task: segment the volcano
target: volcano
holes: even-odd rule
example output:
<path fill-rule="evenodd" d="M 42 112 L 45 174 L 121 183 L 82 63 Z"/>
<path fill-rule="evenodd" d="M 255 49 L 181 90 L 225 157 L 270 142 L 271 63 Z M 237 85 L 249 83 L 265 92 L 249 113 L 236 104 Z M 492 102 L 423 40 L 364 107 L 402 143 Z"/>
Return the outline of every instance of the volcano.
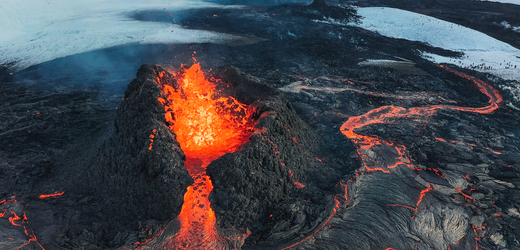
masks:
<path fill-rule="evenodd" d="M 143 248 L 194 249 L 228 249 L 239 248 L 246 242 L 248 237 L 267 237 L 266 246 L 274 246 L 297 238 L 302 234 L 309 234 L 323 223 L 329 212 L 322 204 L 325 200 L 317 187 L 334 185 L 339 179 L 330 175 L 316 173 L 321 164 L 320 141 L 316 133 L 300 119 L 282 93 L 265 85 L 262 81 L 233 67 L 219 68 L 207 73 L 202 71 L 198 63 L 190 67 L 184 66 L 177 72 L 164 70 L 161 66 L 144 65 L 139 69 L 137 78 L 129 86 L 116 119 L 114 135 L 100 146 L 96 174 L 91 178 L 99 181 L 94 185 L 98 190 L 113 223 L 135 222 L 135 218 L 173 220 L 150 242 L 135 244 Z M 276 236 L 277 224 L 270 222 L 287 217 L 295 219 L 283 225 L 294 228 L 290 235 L 282 237 Z M 150 187 L 148 182 L 155 183 L 157 194 L 150 193 Z M 133 155 L 122 158 L 126 151 Z M 121 188 L 132 183 L 133 188 Z M 184 202 L 178 202 L 182 194 Z"/>
<path fill-rule="evenodd" d="M 142 136 L 140 155 L 154 155 L 137 167 L 124 170 L 115 159 L 104 160 L 97 178 L 103 180 L 95 186 L 108 191 L 102 200 L 110 201 L 117 198 L 122 202 L 133 201 L 116 206 L 120 216 L 130 222 L 140 215 L 149 220 L 168 213 L 171 221 L 150 240 L 133 244 L 143 249 L 231 249 L 252 246 L 263 248 L 280 247 L 288 248 L 309 244 L 309 237 L 325 237 L 334 226 L 351 227 L 348 218 L 363 217 L 376 219 L 381 228 L 370 229 L 377 231 L 389 226 L 376 215 L 370 215 L 370 209 L 358 209 L 363 201 L 372 197 L 386 203 L 391 212 L 390 218 L 400 218 L 404 224 L 410 224 L 413 235 L 421 235 L 437 227 L 426 220 L 430 209 L 450 209 L 450 224 L 457 220 L 460 228 L 442 229 L 438 233 L 450 232 L 452 238 L 438 237 L 428 238 L 431 244 L 441 247 L 459 244 L 477 247 L 481 228 L 471 227 L 465 222 L 469 214 L 438 199 L 444 195 L 457 193 L 466 199 L 463 203 L 472 204 L 477 200 L 465 192 L 441 168 L 420 166 L 409 157 L 407 147 L 372 136 L 363 135 L 356 131 L 373 124 L 393 124 L 396 119 L 427 120 L 442 109 L 483 114 L 494 113 L 503 98 L 494 87 L 481 80 L 443 65 L 438 67 L 467 81 L 489 98 L 489 105 L 481 107 L 466 107 L 446 105 L 406 108 L 391 106 L 382 106 L 359 116 L 350 117 L 339 129 L 343 135 L 353 141 L 363 166 L 348 180 L 324 173 L 341 172 L 343 167 L 338 164 L 323 164 L 323 161 L 333 161 L 326 155 L 326 148 L 316 132 L 300 118 L 281 92 L 267 86 L 261 80 L 232 67 L 220 68 L 204 73 L 198 63 L 190 67 L 183 65 L 179 71 L 168 71 L 159 66 L 145 65 L 140 68 L 136 79 L 130 84 L 118 113 L 115 135 L 102 146 L 101 151 L 114 144 L 125 147 L 122 137 Z M 131 192 L 114 194 L 122 184 L 115 179 L 105 180 L 111 170 L 123 182 L 141 175 L 158 178 L 175 180 L 178 176 L 164 177 L 154 171 L 159 155 L 166 154 L 177 159 L 192 177 L 183 183 L 193 183 L 185 189 L 172 187 L 168 189 L 172 198 L 184 193 L 182 209 L 170 206 L 171 200 L 130 189 L 123 189 Z M 404 182 L 418 190 L 413 193 L 399 185 L 386 192 L 388 196 L 380 197 L 381 191 L 372 182 L 370 176 L 376 176 L 386 184 Z M 348 231 L 341 231 L 344 246 L 369 247 L 363 245 Z M 294 89 L 335 92 L 344 90 L 298 85 Z M 137 108 L 151 120 L 138 115 L 126 115 Z M 321 190 L 336 186 L 336 194 L 329 195 Z M 163 152 L 160 147 L 171 149 L 181 149 L 183 153 Z M 161 173 L 180 165 L 165 165 Z M 473 230 L 477 236 L 475 242 L 469 239 Z M 406 247 L 406 242 L 400 240 L 393 243 Z M 138 121 L 150 126 L 134 127 Z M 453 141 L 475 147 L 480 147 L 470 143 Z M 114 208 L 113 203 L 106 203 L 105 207 Z M 122 166 L 131 166 L 136 163 L 129 162 Z M 149 136 L 143 136 L 146 131 L 152 131 Z M 161 133 L 166 133 L 167 139 L 162 138 Z M 440 137 L 437 141 L 449 143 Z M 483 148 L 497 154 L 502 154 L 487 148 Z M 430 205 L 425 211 L 424 202 Z M 146 190 L 138 185 L 136 190 Z M 123 169 L 118 173 L 112 169 Z M 130 125 L 132 129 L 122 128 Z"/>
<path fill-rule="evenodd" d="M 520 107 L 518 45 L 519 5 L 465 0 L 423 1 L 363 0 L 347 1 L 314 1 L 311 5 L 283 4 L 268 6 L 226 6 L 217 4 L 130 0 L 119 6 L 107 0 L 94 0 L 93 8 L 64 5 L 58 0 L 33 5 L 9 0 L 4 6 L 7 36 L 0 38 L 0 67 L 0 189 L 0 249 L 130 249 L 260 249 L 447 250 L 520 249 Z M 23 22 L 11 14 L 23 10 Z M 51 11 L 59 6 L 67 17 Z"/>

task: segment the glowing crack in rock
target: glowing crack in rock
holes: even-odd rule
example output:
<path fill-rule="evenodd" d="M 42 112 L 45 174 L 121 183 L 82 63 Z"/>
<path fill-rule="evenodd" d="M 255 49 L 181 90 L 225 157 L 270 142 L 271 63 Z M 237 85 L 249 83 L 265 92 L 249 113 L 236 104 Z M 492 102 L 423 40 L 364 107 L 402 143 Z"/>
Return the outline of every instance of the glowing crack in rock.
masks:
<path fill-rule="evenodd" d="M 391 173 L 391 169 L 403 165 L 415 170 L 420 171 L 424 170 L 414 166 L 406 154 L 406 146 L 382 140 L 376 136 L 368 136 L 355 133 L 355 130 L 372 124 L 391 124 L 395 122 L 396 118 L 405 118 L 418 120 L 435 115 L 438 109 L 447 109 L 484 114 L 489 114 L 499 108 L 499 103 L 502 102 L 502 97 L 497 90 L 490 85 L 483 81 L 467 74 L 462 73 L 443 65 L 438 66 L 462 78 L 469 80 L 474 83 L 479 90 L 484 94 L 489 97 L 489 105 L 477 108 L 471 107 L 462 107 L 446 105 L 435 105 L 424 107 L 405 108 L 391 105 L 379 107 L 359 116 L 352 116 L 341 126 L 340 131 L 354 143 L 357 149 L 357 152 L 361 159 L 364 169 L 356 171 L 356 176 L 362 175 L 366 172 L 379 171 L 386 173 Z M 428 187 L 419 193 L 419 197 L 414 207 L 400 204 L 386 204 L 389 206 L 402 207 L 410 209 L 416 212 L 427 193 L 437 188 L 428 182 Z M 320 91 L 331 91 L 335 92 L 344 90 L 338 88 L 298 86 L 292 86 L 289 88 L 309 89 Z M 382 159 L 378 159 L 378 152 L 382 151 L 393 152 L 393 156 L 387 156 Z M 478 241 L 484 236 L 477 232 L 483 228 L 474 228 L 476 239 L 476 249 L 478 250 Z M 304 241 L 319 231 L 324 225 L 312 234 L 299 242 L 283 249 L 291 248 Z M 469 201 L 475 200 L 462 192 L 462 189 L 454 188 Z M 348 205 L 349 201 L 347 194 L 347 186 L 341 182 L 339 183 L 345 187 L 345 193 L 344 197 Z M 364 93 L 366 94 L 399 98 L 393 95 L 370 93 Z M 434 171 L 438 176 L 444 178 L 444 174 L 440 173 L 438 169 L 429 169 Z M 436 138 L 437 140 L 447 142 L 441 138 Z M 332 216 L 324 223 L 329 223 Z M 501 152 L 492 151 L 497 154 Z M 336 212 L 335 208 L 333 216 Z"/>
<path fill-rule="evenodd" d="M 340 201 L 339 203 L 338 198 L 337 196 L 334 200 L 335 206 L 334 204 L 333 212 L 322 225 L 311 234 L 299 241 L 287 247 L 282 248 L 281 250 L 285 250 L 290 249 L 301 243 L 305 241 L 313 236 L 325 227 L 336 214 L 339 207 Z"/>
<path fill-rule="evenodd" d="M 9 208 L 2 208 L 0 211 L 0 218 L 3 218 L 7 216 L 7 218 L 12 225 L 18 227 L 22 227 L 25 235 L 28 237 L 27 242 L 17 247 L 17 250 L 30 249 L 38 249 L 45 250 L 45 249 L 38 240 L 35 233 L 33 229 L 29 227 L 29 221 L 27 215 L 25 211 L 30 204 L 26 204 L 24 207 L 24 211 L 19 215 L 14 211 Z M 4 206 L 21 202 L 13 197 L 14 198 L 9 199 L 5 199 L 0 201 L 0 206 Z M 56 193 L 45 195 L 40 195 L 39 198 L 42 199 L 60 196 L 64 194 L 64 192 L 54 192 Z M 8 239 L 13 240 L 12 237 Z"/>
<path fill-rule="evenodd" d="M 47 198 L 60 196 L 64 194 L 65 192 L 63 191 L 61 192 L 56 192 L 51 194 L 47 194 L 41 195 L 38 197 L 41 199 L 45 199 Z"/>
<path fill-rule="evenodd" d="M 406 147 L 382 140 L 377 137 L 361 135 L 354 132 L 355 129 L 364 127 L 371 124 L 390 124 L 397 118 L 403 118 L 418 119 L 434 115 L 438 109 L 448 109 L 485 114 L 491 113 L 499 107 L 498 104 L 503 100 L 498 91 L 488 84 L 472 76 L 456 71 L 446 66 L 441 65 L 440 67 L 463 78 L 467 79 L 473 82 L 481 92 L 490 98 L 489 105 L 477 108 L 471 107 L 463 107 L 444 105 L 436 105 L 424 107 L 405 108 L 391 105 L 387 106 L 383 106 L 372 110 L 363 115 L 350 117 L 340 128 L 341 132 L 355 143 L 358 153 L 361 157 L 366 171 L 381 171 L 389 173 L 390 169 L 402 165 L 413 167 L 405 153 Z M 374 166 L 373 151 L 376 151 L 378 147 L 393 147 L 396 156 L 393 164 L 387 164 L 384 166 Z"/>
<path fill-rule="evenodd" d="M 151 133 L 149 137 L 150 141 L 150 144 L 148 149 L 151 150 L 152 150 L 153 146 L 154 139 L 155 137 L 156 129 L 153 129 L 152 134 Z"/>
<path fill-rule="evenodd" d="M 399 204 L 388 204 L 388 206 L 398 206 L 408 208 L 414 210 L 416 213 L 418 209 L 418 208 L 426 194 L 432 190 L 436 190 L 436 188 L 429 183 L 428 184 L 428 188 L 425 189 L 420 192 L 420 195 L 418 200 L 416 203 L 415 207 L 408 206 Z"/>
<path fill-rule="evenodd" d="M 472 147 L 478 147 L 478 145 L 461 141 L 452 140 L 450 141 L 446 141 L 445 139 L 436 137 L 435 139 L 442 142 L 450 143 L 457 144 L 455 143 L 460 143 L 465 144 Z M 501 152 L 495 151 L 488 147 L 481 147 L 488 150 L 496 154 L 502 154 Z"/>

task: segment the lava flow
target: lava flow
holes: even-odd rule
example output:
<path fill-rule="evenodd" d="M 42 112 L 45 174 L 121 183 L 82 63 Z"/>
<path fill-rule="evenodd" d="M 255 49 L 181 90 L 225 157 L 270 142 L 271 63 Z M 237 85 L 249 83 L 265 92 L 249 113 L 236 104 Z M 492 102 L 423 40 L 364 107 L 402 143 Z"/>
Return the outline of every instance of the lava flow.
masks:
<path fill-rule="evenodd" d="M 434 115 L 437 109 L 448 109 L 485 114 L 491 113 L 499 107 L 498 105 L 502 100 L 502 98 L 496 89 L 483 81 L 469 75 L 454 70 L 446 66 L 439 66 L 461 77 L 472 81 L 478 88 L 481 92 L 490 98 L 489 105 L 480 108 L 451 106 L 447 105 L 437 105 L 422 107 L 407 108 L 392 106 L 393 105 L 379 107 L 360 116 L 351 117 L 342 125 L 340 129 L 343 134 L 349 138 L 357 145 L 358 153 L 361 157 L 366 170 L 369 171 L 377 171 L 390 172 L 390 169 L 402 165 L 413 167 L 405 153 L 405 146 L 401 145 L 394 145 L 394 144 L 375 137 L 356 134 L 353 130 L 372 124 L 382 123 L 387 124 L 396 118 L 406 118 L 419 119 Z M 385 159 L 387 166 L 373 166 L 375 161 L 372 157 L 371 151 L 378 151 L 377 147 L 393 147 L 395 152 L 396 156 L 392 164 L 387 164 L 391 159 Z"/>
<path fill-rule="evenodd" d="M 25 211 L 30 203 L 24 206 L 23 214 L 20 211 L 19 215 L 14 211 L 9 208 L 9 206 L 0 210 L 0 218 L 4 218 L 7 214 L 7 217 L 10 223 L 14 226 L 18 227 L 22 227 L 25 234 L 28 238 L 26 242 L 18 247 L 17 246 L 17 250 L 28 249 L 37 249 L 46 250 L 39 242 L 33 229 L 29 227 L 29 222 Z M 0 206 L 5 205 L 15 204 L 21 202 L 14 198 L 8 199 L 10 200 L 5 199 L 0 201 Z M 51 197 L 55 197 L 60 196 L 64 194 L 64 192 L 56 192 L 52 194 L 42 195 L 39 196 L 40 199 L 45 199 Z M 9 238 L 7 239 L 14 240 L 13 238 Z"/>
<path fill-rule="evenodd" d="M 206 174 L 206 167 L 214 160 L 227 153 L 236 151 L 243 143 L 247 142 L 253 127 L 250 117 L 253 112 L 251 108 L 239 102 L 232 97 L 221 97 L 215 89 L 215 85 L 206 79 L 198 63 L 187 69 L 182 69 L 177 73 L 172 73 L 181 87 L 176 88 L 165 84 L 160 85 L 166 95 L 157 99 L 165 106 L 165 117 L 170 124 L 169 128 L 175 132 L 178 141 L 187 158 L 185 166 L 195 182 L 193 185 L 189 186 L 184 196 L 184 202 L 181 212 L 177 218 L 180 222 L 180 229 L 166 244 L 166 249 L 224 249 L 226 244 L 216 227 L 216 220 L 214 212 L 211 207 L 208 197 L 213 187 L 211 180 Z"/>
<path fill-rule="evenodd" d="M 425 107 L 406 108 L 393 106 L 383 106 L 370 111 L 360 116 L 350 117 L 341 127 L 341 132 L 356 144 L 358 153 L 361 157 L 366 171 L 382 171 L 390 174 L 390 169 L 402 165 L 419 170 L 411 164 L 410 160 L 405 153 L 406 148 L 402 145 L 396 145 L 373 136 L 368 136 L 357 134 L 353 130 L 372 124 L 381 123 L 386 124 L 390 123 L 397 118 L 408 118 L 417 119 L 434 115 L 437 109 L 449 109 L 484 114 L 488 114 L 498 109 L 498 105 L 503 99 L 495 88 L 490 85 L 474 77 L 454 70 L 446 66 L 440 66 L 440 67 L 463 78 L 467 79 L 473 82 L 482 93 L 489 97 L 489 105 L 480 108 L 451 106 L 445 105 L 436 105 Z M 387 157 L 383 159 L 384 165 L 374 158 L 375 152 L 380 151 L 379 147 L 393 148 L 395 155 L 394 160 Z M 432 190 L 432 185 L 428 182 L 428 188 L 422 191 L 415 207 L 408 206 L 400 204 L 387 204 L 390 206 L 399 206 L 411 209 L 417 212 L 419 205 L 427 192 Z M 482 236 L 475 231 L 477 235 L 475 245 L 478 250 L 478 242 Z M 466 195 L 459 189 L 454 188 L 460 193 L 468 199 L 473 199 Z M 434 191 L 436 186 L 433 186 Z"/>
<path fill-rule="evenodd" d="M 411 108 L 397 107 L 392 105 L 379 107 L 359 116 L 355 116 L 351 117 L 341 126 L 340 131 L 351 140 L 356 146 L 358 154 L 361 158 L 362 163 L 365 169 L 361 171 L 358 170 L 359 174 L 364 174 L 364 171 L 379 171 L 387 173 L 391 173 L 391 169 L 401 165 L 403 165 L 415 170 L 424 170 L 414 166 L 406 154 L 406 146 L 400 145 L 382 140 L 376 136 L 368 136 L 355 133 L 355 129 L 361 128 L 373 124 L 391 124 L 398 118 L 410 118 L 416 120 L 421 120 L 427 117 L 434 115 L 438 109 L 448 109 L 485 114 L 489 114 L 499 108 L 499 104 L 502 100 L 501 94 L 490 85 L 474 77 L 454 70 L 446 66 L 439 66 L 439 67 L 473 82 L 482 93 L 489 97 L 489 105 L 480 108 L 468 107 L 461 107 L 446 105 L 435 105 L 424 107 L 417 107 Z M 420 192 L 418 200 L 414 206 L 408 206 L 400 204 L 386 204 L 389 206 L 395 206 L 407 208 L 417 212 L 425 194 L 437 188 L 429 182 L 428 187 Z M 342 91 L 341 89 L 331 88 L 306 88 L 321 91 Z M 476 247 L 478 250 L 478 242 L 483 236 L 478 234 L 477 229 L 475 229 L 476 235 Z M 348 205 L 349 201 L 347 195 L 347 186 L 340 182 L 340 184 L 345 186 L 345 199 Z M 443 178 L 444 174 L 440 173 L 437 169 L 430 169 Z M 471 198 L 463 193 L 461 189 L 454 188 L 467 198 Z M 377 153 L 385 151 L 384 155 Z M 303 241 L 290 246 L 291 247 Z M 399 98 L 396 96 L 389 96 L 394 97 Z M 498 154 L 501 153 L 493 151 Z"/>

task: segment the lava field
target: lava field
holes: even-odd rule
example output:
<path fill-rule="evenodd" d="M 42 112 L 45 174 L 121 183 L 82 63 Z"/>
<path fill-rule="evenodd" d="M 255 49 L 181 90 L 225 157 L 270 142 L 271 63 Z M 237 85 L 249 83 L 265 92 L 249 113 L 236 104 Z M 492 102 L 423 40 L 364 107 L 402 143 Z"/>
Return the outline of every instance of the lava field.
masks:
<path fill-rule="evenodd" d="M 331 19 L 345 23 L 362 22 L 355 8 L 330 4 L 317 0 L 310 5 L 245 6 L 238 8 L 213 8 L 189 10 L 181 21 L 170 18 L 180 14 L 166 9 L 132 12 L 135 20 L 178 24 L 188 29 L 214 31 L 242 37 L 227 43 L 129 45 L 60 58 L 11 73 L 8 64 L 0 64 L 0 175 L 0 249 L 347 249 L 416 250 L 520 249 L 520 109 L 520 100 L 502 86 L 520 85 L 520 80 L 505 80 L 490 74 L 450 64 L 435 64 L 420 55 L 423 51 L 456 58 L 463 54 L 419 42 L 387 37 L 355 26 L 331 24 Z M 495 14 L 475 15 L 484 8 L 491 8 L 512 22 L 520 20 L 512 14 L 520 7 L 510 8 L 494 3 L 462 4 L 469 1 L 426 1 L 360 0 L 348 2 L 353 5 L 395 7 L 429 15 L 473 28 L 518 47 L 520 33 L 510 33 L 477 23 L 498 21 Z M 122 58 L 136 63 L 91 72 L 68 66 L 75 60 L 118 54 L 124 51 L 140 51 Z M 122 76 L 111 87 L 95 83 L 104 73 L 106 77 Z"/>

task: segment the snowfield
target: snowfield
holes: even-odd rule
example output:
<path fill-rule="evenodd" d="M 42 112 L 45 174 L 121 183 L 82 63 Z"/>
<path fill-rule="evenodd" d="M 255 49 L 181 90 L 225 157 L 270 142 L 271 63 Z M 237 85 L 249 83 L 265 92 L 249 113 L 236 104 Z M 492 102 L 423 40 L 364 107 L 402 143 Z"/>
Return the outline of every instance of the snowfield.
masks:
<path fill-rule="evenodd" d="M 137 21 L 130 18 L 129 14 L 136 11 L 147 10 L 165 10 L 165 15 L 170 11 L 177 11 L 185 9 L 213 7 L 225 7 L 216 4 L 192 0 L 148 0 L 144 1 L 136 0 L 50 0 L 46 1 L 34 0 L 1 0 L 0 5 L 0 64 L 12 63 L 11 69 L 17 71 L 38 64 L 58 58 L 76 54 L 126 44 L 203 43 L 209 42 L 222 43 L 241 37 L 215 32 L 183 29 L 178 25 L 156 22 Z"/>
<path fill-rule="evenodd" d="M 18 71 L 34 65 L 62 57 L 127 44 L 164 44 L 187 43 L 224 43 L 243 38 L 238 36 L 209 31 L 184 29 L 178 25 L 161 22 L 138 21 L 130 17 L 133 12 L 148 10 L 164 10 L 166 16 L 169 11 L 174 12 L 196 8 L 241 8 L 237 6 L 226 6 L 195 0 L 77 0 L 73 1 L 67 0 L 1 0 L 0 5 L 0 65 L 9 63 L 11 70 Z M 421 54 L 427 59 L 437 63 L 450 63 L 488 73 L 507 80 L 520 80 L 520 50 L 480 32 L 455 24 L 424 15 L 393 8 L 370 7 L 358 9 L 358 14 L 364 17 L 359 27 L 376 32 L 385 36 L 424 42 L 433 46 L 465 53 L 462 58 L 452 58 L 424 52 Z M 520 93 L 517 86 L 509 87 L 510 93 Z M 336 25 L 348 25 L 334 20 L 323 21 Z M 516 2 L 520 0 L 507 0 Z"/>
<path fill-rule="evenodd" d="M 384 36 L 424 42 L 436 47 L 443 48 L 449 50 L 461 52 L 465 54 L 462 58 L 451 58 L 429 53 L 423 53 L 424 57 L 436 63 L 451 63 L 463 67 L 473 68 L 478 71 L 490 73 L 507 80 L 520 80 L 520 50 L 508 44 L 498 40 L 478 31 L 456 24 L 420 14 L 398 9 L 377 7 L 372 7 L 368 8 L 358 8 L 358 14 L 364 17 L 359 27 L 376 32 Z"/>
<path fill-rule="evenodd" d="M 494 2 L 507 3 L 520 5 L 520 0 L 489 0 L 487 1 Z"/>
<path fill-rule="evenodd" d="M 454 58 L 446 57 L 435 54 L 423 52 L 423 57 L 436 63 L 449 63 L 483 72 L 489 73 L 501 78 L 508 80 L 514 80 L 518 83 L 499 87 L 510 92 L 513 96 L 516 103 L 520 102 L 520 60 L 520 50 L 508 44 L 498 40 L 478 31 L 459 25 L 424 15 L 394 8 L 376 7 L 368 7 L 366 8 L 358 8 L 358 14 L 364 17 L 361 24 L 357 24 L 356 26 L 376 32 L 387 37 L 400 38 L 415 41 L 425 42 L 433 46 L 464 53 L 464 56 L 460 58 Z M 508 103 L 508 106 L 518 109 L 513 103 Z M 333 25 L 339 22 L 331 21 Z"/>

